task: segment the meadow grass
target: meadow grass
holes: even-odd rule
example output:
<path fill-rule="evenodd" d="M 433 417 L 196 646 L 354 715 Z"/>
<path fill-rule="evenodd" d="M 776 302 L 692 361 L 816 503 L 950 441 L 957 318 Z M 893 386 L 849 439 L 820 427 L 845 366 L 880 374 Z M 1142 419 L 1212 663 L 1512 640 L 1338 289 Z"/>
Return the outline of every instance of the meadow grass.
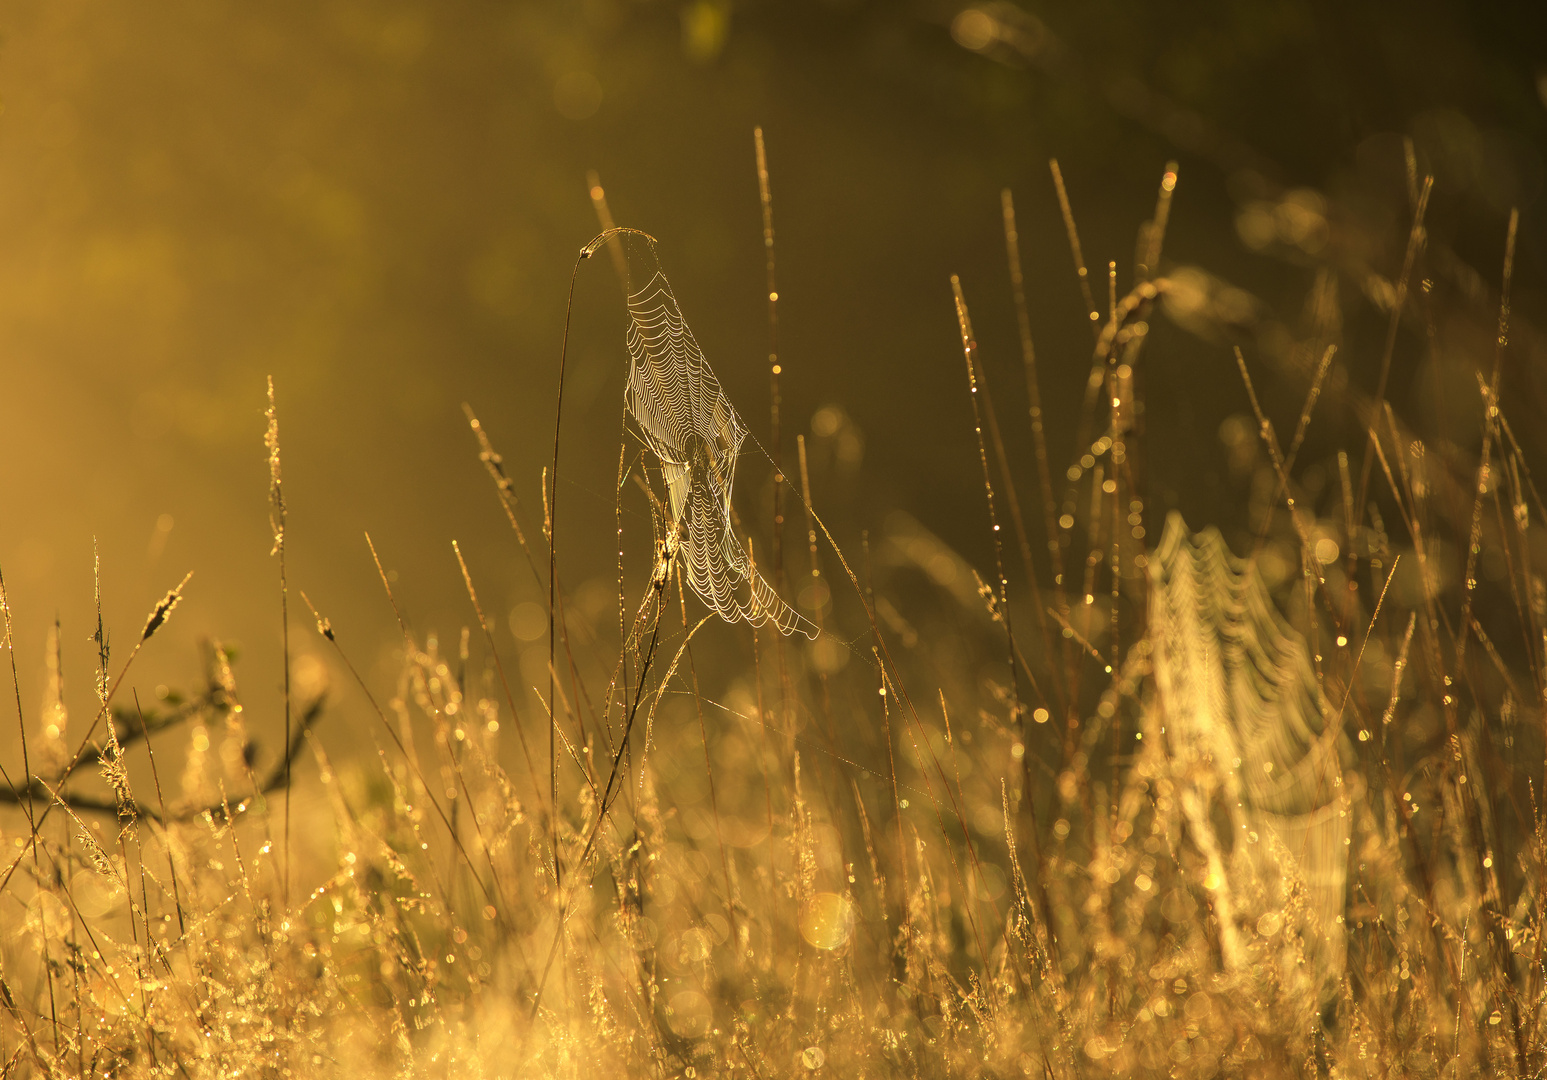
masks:
<path fill-rule="evenodd" d="M 333 759 L 313 733 L 336 702 L 285 677 L 285 755 L 259 769 L 228 649 L 207 647 L 202 686 L 147 707 L 123 699 L 135 656 L 114 666 L 103 631 L 93 722 L 71 724 L 56 681 L 41 716 L 17 703 L 20 758 L 6 760 L 0 1056 L 5 1076 L 932 1077 L 1536 1075 L 1542 1068 L 1543 702 L 1547 590 L 1537 569 L 1544 507 L 1497 390 L 1509 319 L 1507 255 L 1495 355 L 1476 357 L 1481 443 L 1466 456 L 1433 452 L 1385 400 L 1399 320 L 1433 317 L 1408 296 L 1423 259 L 1424 185 L 1392 298 L 1378 389 L 1357 403 L 1362 439 L 1336 455 L 1338 481 L 1308 488 L 1296 462 L 1336 357 L 1321 320 L 1306 338 L 1310 390 L 1287 446 L 1258 403 L 1247 355 L 1239 358 L 1256 415 L 1224 433 L 1251 512 L 1247 581 L 1265 581 L 1304 641 L 1330 767 L 1324 808 L 1338 819 L 1346 878 L 1331 916 L 1317 904 L 1309 854 L 1273 832 L 1234 827 L 1233 763 L 1187 751 L 1156 670 L 1176 649 L 1156 615 L 1159 522 L 1134 464 L 1144 449 L 1137 363 L 1159 306 L 1194 320 L 1209 301 L 1203 275 L 1167 272 L 1162 246 L 1177 170 L 1168 167 L 1123 295 L 1112 264 L 1101 309 L 1057 164 L 1054 179 L 1093 336 L 1091 373 L 1067 470 L 1048 443 L 1010 193 L 1002 202 L 1034 460 L 1015 461 L 974 333 L 965 288 L 953 282 L 977 455 L 994 564 L 975 568 L 911 518 L 895 515 L 847 551 L 828 532 L 804 434 L 796 440 L 793 477 L 775 449 L 773 581 L 823 631 L 814 642 L 706 619 L 664 540 L 669 513 L 653 460 L 624 443 L 618 467 L 617 604 L 579 604 L 560 587 L 556 446 L 540 522 L 529 521 L 490 433 L 467 411 L 482 462 L 512 528 L 514 552 L 550 596 L 547 687 L 526 688 L 508 640 L 456 549 L 477 624 L 446 641 L 405 624 L 397 684 L 374 689 L 322 613 L 315 627 L 377 736 L 377 751 Z M 759 131 L 775 419 L 780 402 L 772 201 Z M 288 633 L 279 429 L 269 390 L 273 534 Z M 654 514 L 649 570 L 623 561 L 626 498 Z M 152 610 L 135 652 L 174 614 L 177 589 Z M 303 827 L 330 855 L 303 865 L 291 841 Z M 131 783 L 127 761 L 142 752 L 154 786 Z M 290 781 L 298 754 L 315 762 L 316 784 Z"/>

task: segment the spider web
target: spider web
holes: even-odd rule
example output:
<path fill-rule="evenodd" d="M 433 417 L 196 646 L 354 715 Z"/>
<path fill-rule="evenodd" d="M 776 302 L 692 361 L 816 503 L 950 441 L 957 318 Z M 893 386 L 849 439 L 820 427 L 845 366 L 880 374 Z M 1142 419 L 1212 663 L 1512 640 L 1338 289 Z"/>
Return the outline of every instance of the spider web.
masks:
<path fill-rule="evenodd" d="M 731 498 L 737 457 L 749 430 L 731 405 L 685 321 L 669 284 L 652 257 L 644 274 L 647 283 L 627 295 L 630 321 L 626 339 L 631 361 L 625 396 L 627 407 L 663 469 L 669 493 L 671 535 L 692 589 L 706 605 L 728 622 L 744 620 L 757 627 L 770 621 L 786 636 L 798 631 L 814 641 L 818 629 L 786 603 L 757 571 L 747 549 L 736 536 L 732 525 Z"/>
<path fill-rule="evenodd" d="M 1329 728 L 1328 711 L 1302 637 L 1280 617 L 1254 565 L 1232 555 L 1216 528 L 1193 535 L 1174 511 L 1151 561 L 1150 639 L 1172 757 L 1196 787 L 1220 795 L 1237 837 L 1252 829 L 1276 838 L 1280 845 L 1257 844 L 1252 872 L 1260 879 L 1290 873 L 1305 887 L 1310 927 L 1308 949 L 1323 978 L 1335 979 L 1343 970 L 1346 945 L 1339 919 L 1345 910 L 1351 818 L 1346 812 L 1342 783 L 1345 743 L 1339 731 Z M 1209 829 L 1205 807 L 1194 826 Z M 1236 872 L 1233 884 L 1244 893 L 1247 882 Z M 1287 866 L 1277 860 L 1274 849 L 1289 856 Z"/>

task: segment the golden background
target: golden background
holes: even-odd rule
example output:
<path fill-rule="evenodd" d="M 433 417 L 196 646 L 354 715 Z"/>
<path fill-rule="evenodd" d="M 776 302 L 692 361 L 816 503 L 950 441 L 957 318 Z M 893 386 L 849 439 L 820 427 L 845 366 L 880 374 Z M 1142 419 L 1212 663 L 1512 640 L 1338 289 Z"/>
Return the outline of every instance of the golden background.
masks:
<path fill-rule="evenodd" d="M 960 273 L 1006 416 L 1024 416 L 1001 228 L 999 190 L 1015 190 L 1056 469 L 1066 456 L 1089 354 L 1084 312 L 1046 162 L 1061 159 L 1098 294 L 1109 258 L 1130 281 L 1135 237 L 1168 159 L 1181 163 L 1167 256 L 1232 282 L 1293 327 L 1319 267 L 1343 268 L 1347 380 L 1372 390 L 1385 316 L 1363 304 L 1356 267 L 1394 277 L 1409 223 L 1398 136 L 1407 133 L 1436 180 L 1430 235 L 1495 287 L 1508 207 L 1523 210 L 1515 292 L 1519 347 L 1504 382 L 1515 416 L 1538 414 L 1539 350 L 1529 324 L 1541 301 L 1547 85 L 1528 7 L 1243 4 L 986 5 L 732 2 L 97 4 L 8 2 L 0 16 L 0 559 L 13 608 L 24 707 L 40 700 L 46 627 L 59 617 L 67 687 L 78 715 L 91 702 L 92 538 L 101 553 L 104 614 L 120 664 L 156 597 L 193 569 L 185 604 L 133 674 L 141 696 L 198 679 L 197 640 L 210 635 L 241 646 L 240 682 L 259 738 L 277 731 L 279 588 L 270 546 L 263 437 L 266 375 L 278 385 L 292 585 L 312 596 L 371 679 L 390 682 L 398 634 L 363 539 L 374 537 L 413 629 L 452 638 L 473 618 L 449 544 L 458 539 L 512 654 L 508 611 L 538 595 L 481 470 L 459 404 L 470 402 L 505 455 L 536 537 L 566 290 L 575 252 L 597 229 L 585 175 L 597 169 L 617 221 L 655 234 L 684 312 L 742 415 L 767 436 L 765 267 L 751 130 L 767 132 L 778 244 L 786 455 L 804 431 L 818 452 L 815 492 L 849 541 L 905 509 L 982 567 L 989 552 L 948 275 Z M 1217 430 L 1247 406 L 1224 338 L 1158 319 L 1146 387 L 1153 505 L 1185 509 L 1193 525 L 1244 521 Z M 611 269 L 596 259 L 579 278 L 570 358 L 561 543 L 570 585 L 612 581 L 610 488 L 622 408 L 623 315 Z M 1399 361 L 1392 396 L 1460 441 L 1475 423 L 1446 413 L 1453 372 L 1426 381 Z M 1271 209 L 1287 190 L 1320 193 L 1324 248 L 1274 242 Z M 768 543 L 767 463 L 746 457 L 737 502 L 750 531 Z M 1265 396 L 1292 424 L 1305 380 L 1271 364 Z M 1306 459 L 1363 438 L 1335 407 Z M 1489 333 L 1486 297 L 1454 318 L 1456 341 Z M 292 593 L 295 653 L 317 653 L 309 616 Z M 1011 446 L 1030 493 L 1030 440 L 1017 420 Z"/>

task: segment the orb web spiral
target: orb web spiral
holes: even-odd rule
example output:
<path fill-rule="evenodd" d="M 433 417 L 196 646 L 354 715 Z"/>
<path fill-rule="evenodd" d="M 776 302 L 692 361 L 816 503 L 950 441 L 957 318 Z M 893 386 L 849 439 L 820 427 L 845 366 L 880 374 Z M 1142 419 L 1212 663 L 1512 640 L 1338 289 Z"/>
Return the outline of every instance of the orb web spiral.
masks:
<path fill-rule="evenodd" d="M 748 430 L 726 396 L 685 321 L 664 274 L 652 264 L 643 287 L 629 291 L 627 345 L 631 360 L 626 395 L 627 408 L 662 467 L 669 493 L 670 526 L 688 583 L 703 602 L 728 622 L 744 620 L 757 627 L 771 621 L 785 636 L 797 631 L 814 640 L 818 629 L 786 603 L 757 571 L 749 551 L 735 535 L 730 509 L 736 462 Z"/>

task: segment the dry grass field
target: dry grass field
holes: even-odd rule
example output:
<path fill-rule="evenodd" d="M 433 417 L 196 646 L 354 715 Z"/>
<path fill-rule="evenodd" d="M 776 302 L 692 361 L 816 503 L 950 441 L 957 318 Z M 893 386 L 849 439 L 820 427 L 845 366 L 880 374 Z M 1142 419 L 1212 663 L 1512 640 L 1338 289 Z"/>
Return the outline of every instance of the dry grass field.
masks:
<path fill-rule="evenodd" d="M 328 661 L 242 677 L 284 682 L 287 753 L 253 751 L 235 656 L 211 641 L 201 683 L 153 696 L 135 688 L 135 660 L 176 613 L 176 589 L 137 627 L 101 627 L 94 699 L 66 695 L 56 659 L 7 652 L 8 663 L 47 669 L 45 701 L 16 697 L 0 831 L 0 1063 L 15 1077 L 1193 1077 L 1538 1075 L 1547 1059 L 1543 949 L 1547 515 L 1498 376 L 1509 349 L 1513 227 L 1472 289 L 1491 314 L 1460 365 L 1476 436 L 1467 446 L 1434 439 L 1387 402 L 1387 371 L 1409 364 L 1457 287 L 1424 245 L 1429 184 L 1417 170 L 1396 246 L 1363 266 L 1364 318 L 1377 317 L 1376 386 L 1349 382 L 1333 242 L 1278 360 L 1305 396 L 1258 401 L 1266 361 L 1250 346 L 1220 379 L 1244 380 L 1253 408 L 1219 433 L 1248 527 L 1225 536 L 1165 514 L 1147 489 L 1144 342 L 1162 320 L 1217 342 L 1252 315 L 1236 289 L 1164 254 L 1170 200 L 1186 194 L 1169 167 L 1129 264 L 1086 268 L 1069 199 L 1057 183 L 1093 336 L 1084 400 L 1042 401 L 1009 192 L 1004 199 L 1008 264 L 969 268 L 930 302 L 956 301 L 961 395 L 972 402 L 977 448 L 959 483 L 981 493 L 988 558 L 973 563 L 902 512 L 835 543 L 827 500 L 846 434 L 844 415 L 748 417 L 744 453 L 778 478 L 731 492 L 730 421 L 680 446 L 643 421 L 651 390 L 635 388 L 617 455 L 618 566 L 576 567 L 567 554 L 563 447 L 616 435 L 561 428 L 539 506 L 517 501 L 494 431 L 471 419 L 466 468 L 483 468 L 512 528 L 508 552 L 552 602 L 519 636 L 552 657 L 539 676 L 465 563 L 469 625 L 436 631 L 404 620 L 398 681 L 379 686 L 326 618 L 326 584 L 285 580 L 286 527 L 283 386 L 269 386 L 274 580 L 252 583 L 286 602 L 288 636 Z M 1341 227 L 1321 203 L 1281 192 L 1242 219 L 1243 236 L 1290 245 Z M 980 356 L 971 318 L 973 290 L 1013 292 L 1020 312 L 1020 354 Z M 672 240 L 604 232 L 577 272 L 638 280 L 636 258 L 672 263 Z M 647 307 L 635 307 L 638 353 L 696 402 L 709 384 L 691 356 L 651 344 Z M 1301 451 L 1326 410 L 1353 419 L 1346 443 L 1309 461 Z M 373 735 L 344 757 L 315 736 L 343 710 Z M 1080 414 L 1076 445 L 1048 445 L 1041 410 Z M 599 575 L 616 590 L 566 590 Z"/>

